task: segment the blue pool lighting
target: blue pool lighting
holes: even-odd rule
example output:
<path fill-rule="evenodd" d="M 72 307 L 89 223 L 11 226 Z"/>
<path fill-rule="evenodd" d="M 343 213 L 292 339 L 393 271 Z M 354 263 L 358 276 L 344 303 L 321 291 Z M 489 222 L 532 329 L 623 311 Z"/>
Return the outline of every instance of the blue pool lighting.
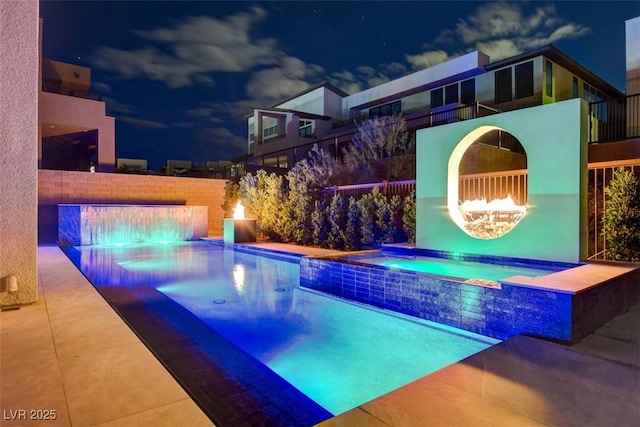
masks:
<path fill-rule="evenodd" d="M 299 258 L 260 255 L 200 242 L 162 246 L 138 244 L 123 247 L 93 246 L 76 247 L 78 263 L 87 277 L 99 287 L 135 287 L 139 283 L 148 284 L 196 316 L 212 329 L 249 354 L 333 414 L 342 413 L 401 386 L 496 344 L 499 340 L 431 322 L 356 304 L 300 287 L 300 271 Z"/>

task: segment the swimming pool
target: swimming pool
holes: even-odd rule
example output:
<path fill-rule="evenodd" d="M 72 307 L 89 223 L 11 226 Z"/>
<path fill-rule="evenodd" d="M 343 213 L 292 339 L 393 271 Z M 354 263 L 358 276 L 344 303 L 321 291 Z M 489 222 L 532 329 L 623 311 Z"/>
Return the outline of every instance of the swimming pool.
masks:
<path fill-rule="evenodd" d="M 374 254 L 347 256 L 340 258 L 349 261 L 354 261 L 359 263 L 377 265 L 394 269 L 406 270 L 459 279 L 463 281 L 471 281 L 475 280 L 491 282 L 498 282 L 512 276 L 520 275 L 530 277 L 538 277 L 568 268 L 551 264 L 521 265 L 511 265 L 462 260 L 443 257 L 412 255 L 402 255 L 392 252 L 382 251 Z"/>
<path fill-rule="evenodd" d="M 498 342 L 494 339 L 430 322 L 372 309 L 301 288 L 299 258 L 288 256 L 264 256 L 200 242 L 159 245 L 89 246 L 75 248 L 79 255 L 76 264 L 96 286 L 125 287 L 145 283 L 193 313 L 211 328 L 261 362 L 334 415 L 339 414 L 425 375 L 478 352 Z"/>

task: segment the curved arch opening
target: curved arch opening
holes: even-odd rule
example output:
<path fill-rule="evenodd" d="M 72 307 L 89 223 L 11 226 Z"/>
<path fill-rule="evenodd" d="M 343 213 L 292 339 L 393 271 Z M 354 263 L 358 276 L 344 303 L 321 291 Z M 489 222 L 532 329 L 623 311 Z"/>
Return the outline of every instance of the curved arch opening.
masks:
<path fill-rule="evenodd" d="M 448 180 L 447 205 L 450 216 L 459 228 L 472 237 L 485 240 L 499 238 L 511 231 L 525 216 L 527 209 L 527 165 L 526 152 L 517 138 L 505 130 L 495 126 L 481 126 L 468 134 L 457 144 L 450 157 L 448 165 Z"/>

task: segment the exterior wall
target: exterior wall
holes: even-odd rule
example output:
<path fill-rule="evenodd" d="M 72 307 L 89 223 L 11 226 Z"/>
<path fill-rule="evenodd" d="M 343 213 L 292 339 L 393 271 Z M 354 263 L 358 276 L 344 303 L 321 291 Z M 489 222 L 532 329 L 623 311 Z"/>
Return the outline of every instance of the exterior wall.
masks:
<path fill-rule="evenodd" d="M 325 99 L 324 101 L 325 90 L 324 86 L 319 88 L 277 105 L 277 108 L 294 110 L 313 114 L 324 115 L 325 107 Z"/>
<path fill-rule="evenodd" d="M 37 0 L 0 1 L 0 50 L 1 54 L 0 69 L 0 117 L 2 121 L 2 130 L 0 134 L 0 167 L 2 171 L 2 183 L 0 187 L 0 232 L 2 236 L 0 244 L 0 305 L 36 303 L 38 297 L 37 284 L 37 170 L 38 128 L 39 46 L 39 6 Z M 16 275 L 19 290 L 11 294 L 5 291 L 8 275 Z"/>
<path fill-rule="evenodd" d="M 352 109 L 361 108 L 365 105 L 407 91 L 442 80 L 465 74 L 472 75 L 481 73 L 483 68 L 489 61 L 489 57 L 478 50 L 445 62 L 380 85 L 343 98 L 342 115 L 344 119 L 349 119 Z"/>
<path fill-rule="evenodd" d="M 225 180 L 196 178 L 171 177 L 147 175 L 91 173 L 70 171 L 38 170 L 38 238 L 40 242 L 55 242 L 57 238 L 58 222 L 58 204 L 108 203 L 113 204 L 167 204 L 202 206 L 208 206 L 208 235 L 222 235 L 222 223 L 224 212 L 221 206 L 224 202 L 224 194 Z"/>
<path fill-rule="evenodd" d="M 625 22 L 626 38 L 626 94 L 629 95 L 640 93 L 640 17 L 636 17 Z"/>
<path fill-rule="evenodd" d="M 50 60 L 43 59 L 42 74 L 43 80 L 43 84 L 63 86 L 60 93 L 67 94 L 72 90 L 76 91 L 78 95 L 85 93 L 89 90 L 91 79 L 91 69 L 86 67 Z"/>
<path fill-rule="evenodd" d="M 89 130 L 98 129 L 97 165 L 96 170 L 100 172 L 111 172 L 115 170 L 115 118 L 106 116 L 104 102 L 40 91 L 39 98 L 39 123 L 49 123 L 71 125 Z"/>
<path fill-rule="evenodd" d="M 586 143 L 587 125 L 586 102 L 578 99 L 505 113 L 418 131 L 416 165 L 417 178 L 416 247 L 452 252 L 567 262 L 577 262 L 586 258 L 587 244 L 586 210 L 587 152 Z M 527 153 L 528 177 L 528 210 L 521 222 L 511 231 L 499 238 L 487 240 L 473 238 L 460 229 L 447 212 L 448 203 L 452 197 L 458 200 L 458 165 L 453 159 L 459 155 L 460 146 L 474 141 L 479 130 L 493 126 L 506 130 L 518 139 Z"/>

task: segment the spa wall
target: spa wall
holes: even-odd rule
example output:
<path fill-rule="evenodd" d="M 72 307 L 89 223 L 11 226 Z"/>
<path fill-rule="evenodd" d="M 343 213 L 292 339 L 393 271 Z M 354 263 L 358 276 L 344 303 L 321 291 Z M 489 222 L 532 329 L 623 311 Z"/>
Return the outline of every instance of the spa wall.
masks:
<path fill-rule="evenodd" d="M 108 173 L 94 173 L 70 171 L 38 170 L 38 239 L 39 243 L 56 242 L 58 227 L 58 214 L 57 205 L 78 203 L 149 204 L 208 206 L 208 236 L 222 236 L 222 223 L 224 212 L 221 206 L 224 202 L 224 189 L 226 180 Z"/>

